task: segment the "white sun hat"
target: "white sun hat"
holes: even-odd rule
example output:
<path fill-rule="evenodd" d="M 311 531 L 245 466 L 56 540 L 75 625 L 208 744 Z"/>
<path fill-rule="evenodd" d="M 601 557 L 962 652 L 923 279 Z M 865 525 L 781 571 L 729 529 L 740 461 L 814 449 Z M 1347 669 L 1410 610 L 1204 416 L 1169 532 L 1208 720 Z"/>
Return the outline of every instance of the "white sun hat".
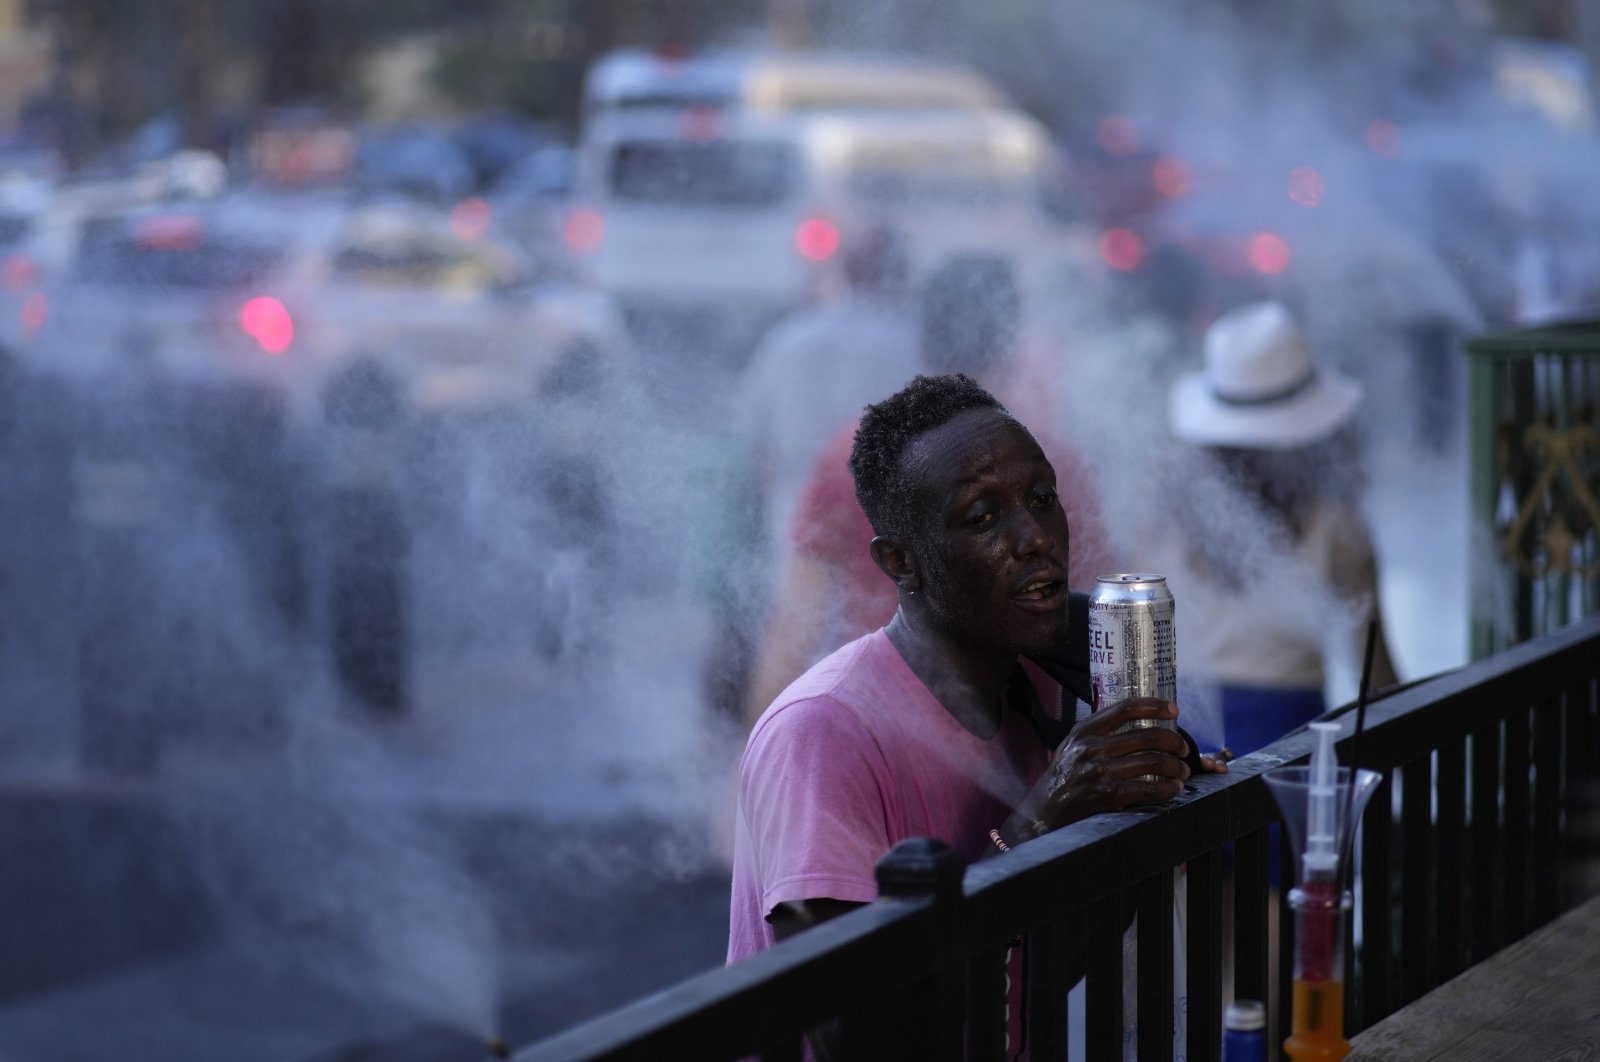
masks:
<path fill-rule="evenodd" d="M 1204 370 L 1184 375 L 1175 382 L 1169 396 L 1169 423 L 1174 435 L 1187 441 L 1207 445 L 1285 449 L 1313 443 L 1330 435 L 1350 419 L 1363 396 L 1360 384 L 1313 361 L 1303 336 L 1282 304 L 1268 301 L 1243 305 L 1220 316 L 1207 331 L 1204 346 Z"/>

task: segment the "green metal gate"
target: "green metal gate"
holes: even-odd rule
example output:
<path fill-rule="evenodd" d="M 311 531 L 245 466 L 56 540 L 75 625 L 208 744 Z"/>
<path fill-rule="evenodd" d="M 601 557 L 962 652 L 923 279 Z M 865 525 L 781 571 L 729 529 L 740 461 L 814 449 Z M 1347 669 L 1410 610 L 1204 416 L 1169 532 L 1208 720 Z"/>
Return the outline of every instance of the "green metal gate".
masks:
<path fill-rule="evenodd" d="M 1470 366 L 1471 543 L 1471 648 L 1475 660 L 1600 610 L 1600 322 L 1586 321 L 1480 336 L 1465 343 Z"/>

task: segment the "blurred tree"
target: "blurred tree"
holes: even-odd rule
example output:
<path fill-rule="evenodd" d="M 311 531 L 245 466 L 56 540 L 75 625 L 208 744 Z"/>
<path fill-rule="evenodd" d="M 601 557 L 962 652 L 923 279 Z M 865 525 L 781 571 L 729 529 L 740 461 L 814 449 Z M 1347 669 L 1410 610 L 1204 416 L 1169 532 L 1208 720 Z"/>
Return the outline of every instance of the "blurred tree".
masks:
<path fill-rule="evenodd" d="M 155 2 L 143 7 L 107 0 L 45 0 L 38 9 L 40 18 L 50 25 L 57 39 L 55 90 L 59 98 L 55 102 L 64 153 L 71 164 L 82 162 L 99 144 L 126 136 L 157 109 L 161 96 L 163 70 L 148 76 L 141 59 L 150 21 L 148 7 L 165 6 Z"/>
<path fill-rule="evenodd" d="M 182 111 L 183 139 L 186 146 L 221 149 L 215 111 L 215 90 L 217 82 L 217 67 L 224 54 L 223 24 L 220 9 L 212 0 L 179 0 L 179 36 L 177 60 L 177 99 Z"/>
<path fill-rule="evenodd" d="M 806 48 L 814 44 L 816 39 L 811 0 L 769 0 L 768 14 L 769 34 L 776 45 L 787 48 Z"/>
<path fill-rule="evenodd" d="M 464 18 L 460 15 L 450 24 L 433 77 L 452 99 L 468 109 L 500 108 L 563 124 L 576 116 L 581 80 L 593 45 L 587 30 L 593 25 L 604 34 L 615 29 L 622 5 L 615 1 L 593 5 L 602 9 L 598 18 L 591 12 L 586 24 L 581 8 L 588 6 L 571 0 L 480 0 Z"/>
<path fill-rule="evenodd" d="M 430 34 L 443 44 L 436 74 L 441 87 L 464 108 L 493 106 L 566 123 L 574 120 L 582 76 L 595 55 L 620 45 L 677 41 L 693 46 L 723 37 L 729 29 L 758 20 L 760 0 L 235 0 L 225 5 L 206 0 L 33 0 L 29 17 L 52 27 L 56 43 L 53 99 L 46 108 L 73 162 L 81 162 L 108 143 L 121 142 L 152 117 L 167 111 L 180 120 L 186 144 L 217 147 L 218 85 L 224 77 L 244 70 L 252 102 L 268 108 L 311 103 L 359 111 L 361 87 L 355 73 L 365 55 L 407 35 Z"/>
<path fill-rule="evenodd" d="M 619 46 L 634 45 L 694 48 L 736 39 L 762 22 L 765 0 L 474 0 L 447 5 L 452 18 L 436 23 L 445 28 L 446 41 L 434 74 L 439 84 L 455 101 L 468 108 L 500 107 L 566 126 L 575 126 L 583 78 L 594 57 Z"/>
<path fill-rule="evenodd" d="M 743 38 L 767 23 L 770 0 L 654 0 L 651 23 L 647 29 L 648 40 L 643 43 L 694 48 L 727 43 Z"/>
<path fill-rule="evenodd" d="M 404 32 L 426 27 L 448 7 L 432 0 L 236 0 L 251 16 L 240 20 L 234 46 L 259 53 L 263 63 L 261 101 L 270 106 L 310 103 L 352 105 L 358 102 L 359 87 L 353 74 L 361 57 L 372 48 Z M 471 6 L 464 0 L 455 6 Z"/>

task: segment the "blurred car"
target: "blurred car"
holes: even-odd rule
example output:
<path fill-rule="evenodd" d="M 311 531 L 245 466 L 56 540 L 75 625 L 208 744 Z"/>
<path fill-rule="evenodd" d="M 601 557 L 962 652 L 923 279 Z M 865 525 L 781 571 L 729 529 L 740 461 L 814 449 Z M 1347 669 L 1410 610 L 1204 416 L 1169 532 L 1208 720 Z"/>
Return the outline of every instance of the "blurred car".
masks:
<path fill-rule="evenodd" d="M 350 123 L 340 116 L 317 107 L 299 106 L 271 109 L 258 116 L 244 138 L 241 168 L 249 180 L 281 188 L 329 186 L 347 182 L 356 164 L 358 137 Z"/>
<path fill-rule="evenodd" d="M 510 169 L 551 142 L 550 134 L 535 122 L 503 111 L 491 110 L 467 117 L 455 127 L 453 138 L 460 147 L 473 169 L 477 188 L 486 189 L 502 181 Z"/>
<path fill-rule="evenodd" d="M 575 156 L 572 148 L 556 144 L 546 144 L 533 150 L 508 167 L 484 198 L 491 207 L 496 226 L 524 251 L 540 259 L 555 255 L 570 259 L 571 252 L 563 239 L 563 228 L 572 202 Z"/>
<path fill-rule="evenodd" d="M 82 224 L 70 268 L 49 292 L 50 313 L 30 345 L 30 360 L 52 372 L 88 379 L 134 368 L 175 382 L 250 382 L 279 396 L 292 417 L 314 422 L 324 391 L 333 375 L 357 356 L 374 356 L 400 381 L 408 409 L 426 410 L 538 402 L 592 380 L 597 388 L 626 373 L 627 345 L 620 319 L 605 296 L 569 277 L 538 272 L 519 254 L 479 225 L 470 206 L 464 216 L 403 203 L 352 208 L 343 197 L 238 192 L 214 201 L 160 203 L 90 218 Z"/>
<path fill-rule="evenodd" d="M 1197 173 L 1176 154 L 1151 152 L 1120 160 L 1128 188 L 1113 202 L 1091 196 L 1098 233 L 1095 244 L 1101 266 L 1133 293 L 1142 309 L 1165 318 L 1186 335 L 1194 337 L 1221 312 L 1246 301 L 1287 297 L 1303 279 L 1303 255 L 1311 238 L 1303 211 L 1285 196 L 1281 182 L 1274 188 L 1236 174 Z M 1181 177 L 1160 177 L 1162 166 Z"/>
<path fill-rule="evenodd" d="M 366 196 L 407 195 L 438 205 L 448 205 L 476 192 L 477 176 L 469 153 L 446 132 L 417 124 L 370 130 L 360 137 L 356 151 L 354 183 L 357 190 Z"/>
<path fill-rule="evenodd" d="M 915 271 L 963 249 L 1027 254 L 1050 242 L 1055 224 L 1044 191 L 1055 170 L 1046 132 L 1037 121 L 1009 103 L 994 85 L 967 68 L 906 57 L 734 52 L 679 57 L 619 51 L 596 63 L 586 85 L 584 125 L 577 151 L 575 201 L 562 235 L 595 280 L 617 295 L 641 332 L 686 330 L 689 349 L 702 354 L 713 344 L 735 359 L 771 320 L 840 284 L 840 249 L 854 233 L 889 225 L 902 237 Z"/>

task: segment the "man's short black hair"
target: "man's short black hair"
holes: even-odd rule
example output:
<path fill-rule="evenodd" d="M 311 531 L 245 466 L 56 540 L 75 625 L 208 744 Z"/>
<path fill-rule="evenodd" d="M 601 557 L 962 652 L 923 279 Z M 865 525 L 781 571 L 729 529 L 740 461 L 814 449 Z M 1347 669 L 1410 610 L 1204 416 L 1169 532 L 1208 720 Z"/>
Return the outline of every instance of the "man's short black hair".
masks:
<path fill-rule="evenodd" d="M 849 461 L 856 497 L 877 535 L 908 541 L 914 527 L 912 486 L 901 461 L 912 440 L 970 409 L 992 409 L 1006 413 L 998 401 L 966 374 L 915 377 L 906 387 L 883 401 L 867 407 L 856 433 Z"/>

